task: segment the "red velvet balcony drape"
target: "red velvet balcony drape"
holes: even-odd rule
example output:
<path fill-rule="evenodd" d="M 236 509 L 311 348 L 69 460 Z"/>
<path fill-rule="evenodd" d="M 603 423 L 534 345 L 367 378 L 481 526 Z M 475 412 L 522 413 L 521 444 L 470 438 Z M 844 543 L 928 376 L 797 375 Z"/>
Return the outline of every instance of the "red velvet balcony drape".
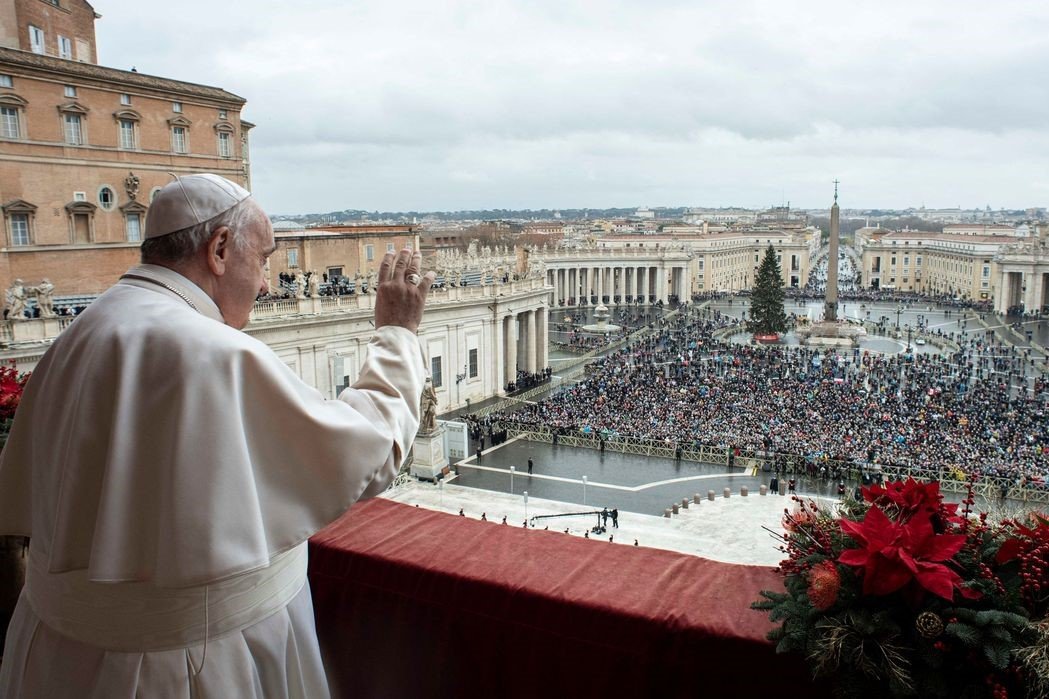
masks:
<path fill-rule="evenodd" d="M 748 608 L 761 589 L 782 589 L 782 581 L 771 568 L 726 564 L 661 550 L 612 544 L 605 540 L 482 522 L 378 499 L 361 504 L 311 540 L 310 578 L 320 639 L 335 692 L 346 697 L 591 697 L 758 696 L 813 687 L 797 659 L 776 655 L 764 636 L 770 627 L 766 615 Z"/>

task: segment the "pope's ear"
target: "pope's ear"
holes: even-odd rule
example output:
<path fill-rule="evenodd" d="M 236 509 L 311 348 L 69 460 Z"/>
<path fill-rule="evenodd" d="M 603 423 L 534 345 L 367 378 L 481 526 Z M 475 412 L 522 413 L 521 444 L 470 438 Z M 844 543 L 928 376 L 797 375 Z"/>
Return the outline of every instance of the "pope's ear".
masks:
<path fill-rule="evenodd" d="M 212 236 L 209 240 L 206 247 L 208 268 L 216 276 L 223 276 L 229 264 L 232 250 L 232 230 L 226 226 L 221 226 L 213 231 Z"/>

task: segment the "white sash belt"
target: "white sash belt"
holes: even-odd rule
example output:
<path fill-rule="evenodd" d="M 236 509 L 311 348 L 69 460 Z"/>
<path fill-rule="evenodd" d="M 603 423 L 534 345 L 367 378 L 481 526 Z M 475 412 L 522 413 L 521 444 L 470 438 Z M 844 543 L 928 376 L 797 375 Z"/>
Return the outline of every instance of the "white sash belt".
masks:
<path fill-rule="evenodd" d="M 192 646 L 251 626 L 287 605 L 298 593 L 306 582 L 307 546 L 306 542 L 274 558 L 268 567 L 204 586 L 164 589 L 145 583 L 101 583 L 89 581 L 85 570 L 56 574 L 47 573 L 46 561 L 30 553 L 25 593 L 31 606 L 43 623 L 62 634 L 87 644 L 114 651 L 161 651 Z"/>

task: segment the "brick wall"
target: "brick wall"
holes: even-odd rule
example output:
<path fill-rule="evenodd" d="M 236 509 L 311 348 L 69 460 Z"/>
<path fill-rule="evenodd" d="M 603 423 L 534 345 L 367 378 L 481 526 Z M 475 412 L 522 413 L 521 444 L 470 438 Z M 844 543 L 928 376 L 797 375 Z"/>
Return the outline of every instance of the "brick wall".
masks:
<path fill-rule="evenodd" d="M 12 45 L 27 51 L 31 50 L 28 29 L 29 25 L 33 25 L 43 30 L 45 35 L 45 50 L 47 55 L 59 57 L 58 35 L 69 38 L 73 44 L 73 60 L 97 64 L 97 54 L 94 23 L 95 14 L 90 5 L 82 0 L 58 0 L 58 6 L 46 0 L 15 0 L 18 43 Z M 77 43 L 78 38 L 82 43 L 80 51 L 86 50 L 86 54 L 82 55 L 78 52 Z M 10 29 L 4 27 L 5 33 L 10 33 Z"/>
<path fill-rule="evenodd" d="M 0 275 L 4 279 L 2 288 L 7 288 L 14 279 L 19 278 L 29 285 L 36 285 L 44 278 L 48 278 L 55 286 L 55 294 L 59 296 L 75 294 L 91 294 L 100 293 L 116 282 L 119 276 L 139 262 L 139 246 L 115 246 L 80 248 L 65 254 L 57 254 L 53 251 L 25 251 L 0 255 Z"/>
<path fill-rule="evenodd" d="M 32 246 L 12 251 L 8 217 L 0 221 L 0 288 L 7 288 L 15 277 L 30 278 L 49 276 L 60 293 L 95 293 L 102 290 L 138 259 L 138 245 L 103 251 L 91 247 L 128 244 L 125 212 L 121 208 L 133 202 L 124 180 L 133 172 L 139 180 L 136 202 L 148 207 L 152 192 L 172 180 L 168 173 L 214 172 L 241 184 L 247 184 L 240 144 L 240 101 L 237 97 L 209 87 L 210 94 L 192 94 L 193 86 L 165 91 L 155 79 L 145 83 L 133 74 L 39 58 L 44 63 L 71 66 L 64 73 L 49 69 L 39 69 L 13 58 L 0 62 L 0 73 L 12 75 L 13 87 L 0 89 L 0 95 L 15 95 L 27 103 L 21 114 L 23 139 L 0 141 L 0 205 L 21 199 L 37 207 L 31 226 Z M 83 145 L 66 145 L 60 108 L 73 102 L 82 110 Z M 85 202 L 95 206 L 88 236 L 78 236 L 67 206 L 76 200 L 80 192 Z M 138 118 L 136 149 L 119 149 L 118 113 L 133 109 Z M 189 120 L 189 154 L 172 154 L 170 119 L 180 117 Z M 217 126 L 231 129 L 232 158 L 219 157 Z M 104 186 L 112 192 L 112 203 L 105 209 L 101 193 Z M 65 86 L 75 87 L 76 97 L 65 96 Z M 121 94 L 130 94 L 131 105 L 121 105 Z M 180 102 L 182 113 L 174 112 L 173 102 Z M 43 0 L 31 0 L 35 4 L 51 7 Z M 140 212 L 140 228 L 144 228 L 145 214 Z"/>

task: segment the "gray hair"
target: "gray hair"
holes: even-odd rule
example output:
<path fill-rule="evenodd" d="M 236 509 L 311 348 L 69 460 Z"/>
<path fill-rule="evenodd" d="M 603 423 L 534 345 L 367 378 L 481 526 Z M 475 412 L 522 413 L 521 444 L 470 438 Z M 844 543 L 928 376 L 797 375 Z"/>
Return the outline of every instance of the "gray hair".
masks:
<path fill-rule="evenodd" d="M 227 227 L 231 230 L 230 243 L 233 248 L 239 248 L 244 244 L 243 228 L 255 218 L 263 215 L 258 206 L 250 198 L 239 202 L 230 209 L 207 221 L 166 235 L 148 239 L 142 242 L 140 252 L 141 262 L 145 264 L 176 264 L 191 258 L 206 246 L 218 228 Z"/>

